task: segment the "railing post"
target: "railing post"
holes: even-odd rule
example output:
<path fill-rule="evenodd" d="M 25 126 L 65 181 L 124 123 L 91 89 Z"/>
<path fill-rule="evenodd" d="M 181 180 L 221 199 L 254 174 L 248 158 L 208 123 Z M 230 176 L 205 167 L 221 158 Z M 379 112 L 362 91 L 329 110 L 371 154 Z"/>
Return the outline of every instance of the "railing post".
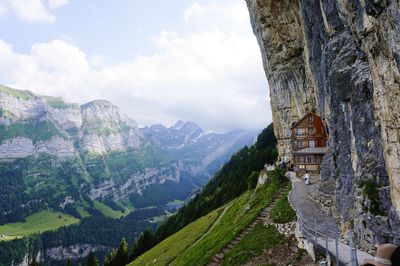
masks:
<path fill-rule="evenodd" d="M 339 235 L 337 230 L 335 230 L 335 253 L 336 261 L 336 265 L 339 266 L 339 243 L 338 241 Z"/>
<path fill-rule="evenodd" d="M 314 235 L 315 245 L 317 245 L 317 220 L 315 216 L 314 218 Z"/>
<path fill-rule="evenodd" d="M 329 231 L 327 222 L 325 222 L 325 247 L 326 255 L 326 259 L 327 261 L 329 256 L 328 241 L 328 237 Z"/>
<path fill-rule="evenodd" d="M 356 252 L 355 243 L 354 243 L 352 230 L 350 230 L 348 234 L 349 244 L 350 248 L 351 260 L 351 265 L 354 266 L 358 266 L 357 256 Z"/>

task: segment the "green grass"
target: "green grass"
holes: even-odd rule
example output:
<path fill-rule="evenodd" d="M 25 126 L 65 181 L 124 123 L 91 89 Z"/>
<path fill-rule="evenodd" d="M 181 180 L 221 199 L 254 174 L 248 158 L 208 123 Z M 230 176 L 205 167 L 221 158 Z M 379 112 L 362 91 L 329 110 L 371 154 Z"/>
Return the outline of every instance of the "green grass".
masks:
<path fill-rule="evenodd" d="M 170 206 L 173 205 L 183 205 L 184 203 L 184 201 L 176 199 L 175 200 L 168 202 L 167 206 L 168 205 Z"/>
<path fill-rule="evenodd" d="M 265 226 L 259 223 L 248 235 L 244 236 L 242 240 L 238 244 L 234 246 L 230 252 L 226 254 L 222 264 L 231 266 L 238 265 L 242 265 L 251 258 L 257 256 L 261 255 L 265 249 L 270 249 L 274 247 L 280 243 L 284 239 L 283 235 L 278 232 L 276 228 L 272 225 Z"/>
<path fill-rule="evenodd" d="M 19 98 L 23 100 L 28 100 L 34 98 L 36 95 L 33 93 L 29 91 L 25 90 L 20 90 L 12 89 L 12 88 L 1 85 L 0 86 L 0 92 L 9 94 L 10 95 Z"/>
<path fill-rule="evenodd" d="M 118 211 L 114 210 L 103 203 L 99 201 L 95 200 L 94 203 L 94 207 L 105 215 L 105 216 L 117 219 L 125 216 L 129 214 L 129 212 L 127 212 L 123 213 L 122 211 Z"/>
<path fill-rule="evenodd" d="M 71 105 L 63 101 L 64 100 L 60 97 L 46 96 L 43 98 L 45 98 L 50 106 L 57 109 L 64 109 L 69 107 Z"/>
<path fill-rule="evenodd" d="M 290 205 L 288 199 L 288 191 L 285 195 L 276 201 L 276 205 L 271 209 L 271 219 L 276 223 L 286 223 L 296 221 L 297 217 L 295 212 Z"/>
<path fill-rule="evenodd" d="M 79 214 L 81 217 L 82 218 L 86 218 L 91 216 L 85 209 L 85 207 L 81 206 L 77 206 L 76 209 Z"/>
<path fill-rule="evenodd" d="M 222 207 L 204 216 L 192 223 L 188 225 L 173 235 L 167 238 L 161 242 L 153 248 L 142 255 L 137 259 L 129 265 L 167 265 L 204 234 L 207 232 L 207 231 L 217 219 L 219 214 L 222 210 Z"/>
<path fill-rule="evenodd" d="M 8 126 L 2 125 L 0 127 L 0 142 L 19 136 L 21 137 L 25 137 L 30 139 L 34 142 L 41 141 L 47 141 L 52 137 L 57 135 L 63 138 L 67 137 L 59 131 L 54 125 L 53 123 L 45 121 L 38 121 L 40 122 L 15 123 Z"/>
<path fill-rule="evenodd" d="M 0 236 L 0 241 L 8 241 L 18 239 L 22 237 L 20 236 L 3 236 L 5 237 Z"/>
<path fill-rule="evenodd" d="M 370 203 L 369 210 L 372 214 L 377 215 L 387 215 L 380 209 L 379 202 L 379 194 L 378 185 L 372 181 L 367 181 L 364 183 L 363 194 L 369 199 Z"/>
<path fill-rule="evenodd" d="M 275 197 L 279 190 L 280 182 L 270 182 L 254 191 L 249 191 L 233 201 L 231 206 L 227 210 L 219 222 L 208 235 L 203 238 L 197 243 L 186 250 L 170 264 L 173 265 L 187 265 L 191 262 L 196 262 L 196 265 L 207 265 L 214 255 L 221 251 L 221 249 L 237 236 L 247 225 L 251 223 L 265 206 Z"/>
<path fill-rule="evenodd" d="M 171 213 L 170 215 L 166 215 L 156 216 L 151 219 L 152 224 L 153 223 L 158 223 L 156 224 L 164 222 L 168 217 L 172 215 Z"/>
<path fill-rule="evenodd" d="M 16 116 L 11 112 L 0 107 L 0 117 L 11 118 L 15 118 Z"/>
<path fill-rule="evenodd" d="M 112 121 L 99 119 L 95 119 L 85 123 L 83 127 L 86 134 L 104 135 L 106 136 L 117 133 L 122 132 L 128 132 L 131 128 L 130 126 L 125 123 L 118 123 L 118 121 Z"/>
<path fill-rule="evenodd" d="M 6 224 L 0 227 L 0 235 L 5 235 L 11 237 L 21 237 L 36 233 L 53 230 L 63 226 L 67 226 L 78 223 L 80 220 L 73 217 L 59 212 L 47 211 L 42 211 L 27 217 L 25 222 L 21 222 Z"/>
<path fill-rule="evenodd" d="M 116 202 L 117 205 L 126 210 L 129 212 L 131 212 L 135 210 L 135 209 L 132 204 L 128 199 L 122 199 L 124 200 L 120 200 Z"/>

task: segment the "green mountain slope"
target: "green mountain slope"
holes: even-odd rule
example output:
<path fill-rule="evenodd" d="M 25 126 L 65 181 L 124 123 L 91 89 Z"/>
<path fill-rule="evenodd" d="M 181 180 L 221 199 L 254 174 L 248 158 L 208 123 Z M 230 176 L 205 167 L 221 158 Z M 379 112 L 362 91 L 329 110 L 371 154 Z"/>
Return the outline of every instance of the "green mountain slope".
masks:
<path fill-rule="evenodd" d="M 163 238 L 175 232 L 184 226 L 215 209 L 225 204 L 245 192 L 248 187 L 248 177 L 255 171 L 259 171 L 263 168 L 265 163 L 273 163 L 277 157 L 277 152 L 275 147 L 276 143 L 276 139 L 273 132 L 272 123 L 259 135 L 255 144 L 250 147 L 245 147 L 233 155 L 231 158 L 213 178 L 209 182 L 200 193 L 178 211 L 178 213 L 166 221 L 157 231 L 156 237 Z"/>
<path fill-rule="evenodd" d="M 276 141 L 271 124 L 259 135 L 255 144 L 250 147 L 245 147 L 235 154 L 210 181 L 203 190 L 181 208 L 178 213 L 172 216 L 161 225 L 157 229 L 151 236 L 149 240 L 143 241 L 143 234 L 133 247 L 132 258 L 135 258 L 192 222 L 209 213 L 225 205 L 245 193 L 243 202 L 248 202 L 249 198 L 252 193 L 246 191 L 254 188 L 254 176 L 257 176 L 256 171 L 263 169 L 265 163 L 272 163 L 276 160 L 277 152 L 275 147 Z M 254 218 L 261 205 L 253 208 L 250 214 L 236 224 L 231 224 L 239 231 L 248 221 Z M 226 210 L 228 214 L 236 209 L 232 208 L 232 210 Z M 252 196 L 253 197 L 257 203 L 258 196 Z M 219 241 L 223 244 L 227 239 Z M 265 198 L 261 201 L 265 204 L 266 200 Z M 146 232 L 146 237 L 150 233 Z M 235 213 L 232 217 L 239 213 Z M 228 226 L 227 228 L 233 229 Z"/>
<path fill-rule="evenodd" d="M 129 265 L 188 265 L 192 262 L 196 262 L 196 265 L 207 265 L 211 260 L 213 256 L 219 252 L 245 228 L 251 223 L 266 205 L 270 203 L 287 181 L 283 176 L 283 171 L 276 175 L 272 175 L 270 182 L 255 190 L 249 190 L 223 207 L 214 211 L 190 224 L 179 231 L 175 234 L 169 237 L 141 256 Z M 202 235 L 203 230 L 198 230 L 199 226 L 204 224 L 204 221 L 209 221 L 209 216 L 214 216 L 223 209 L 220 219 L 217 219 L 211 230 Z M 192 239 L 198 238 L 198 241 L 184 241 L 189 238 Z"/>

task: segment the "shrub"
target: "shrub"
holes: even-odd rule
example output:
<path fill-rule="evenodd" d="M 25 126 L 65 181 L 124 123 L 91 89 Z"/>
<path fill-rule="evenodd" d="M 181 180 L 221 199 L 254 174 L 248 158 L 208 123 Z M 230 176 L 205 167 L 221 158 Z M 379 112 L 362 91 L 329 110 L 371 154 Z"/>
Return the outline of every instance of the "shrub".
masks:
<path fill-rule="evenodd" d="M 253 171 L 247 179 L 248 185 L 248 189 L 250 190 L 255 188 L 257 184 L 259 175 L 259 172 L 257 171 Z"/>

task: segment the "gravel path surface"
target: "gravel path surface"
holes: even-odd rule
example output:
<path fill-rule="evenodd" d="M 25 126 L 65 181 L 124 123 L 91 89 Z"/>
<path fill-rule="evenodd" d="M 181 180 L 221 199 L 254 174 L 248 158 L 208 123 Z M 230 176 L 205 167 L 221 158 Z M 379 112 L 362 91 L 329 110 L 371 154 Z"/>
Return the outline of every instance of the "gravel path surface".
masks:
<path fill-rule="evenodd" d="M 330 215 L 322 212 L 320 204 L 312 199 L 311 194 L 315 188 L 315 185 L 317 181 L 317 178 L 313 177 L 311 179 L 311 185 L 307 185 L 301 180 L 297 178 L 291 178 L 293 188 L 289 195 L 289 200 L 296 212 L 301 214 L 306 220 L 310 222 L 315 223 L 328 228 L 333 231 L 338 230 L 337 224 L 334 218 Z M 332 237 L 336 237 L 333 234 L 328 234 Z"/>
<path fill-rule="evenodd" d="M 335 231 L 338 231 L 338 224 L 335 220 L 332 215 L 323 212 L 320 204 L 314 200 L 311 194 L 317 189 L 316 185 L 319 179 L 315 177 L 311 179 L 311 185 L 306 185 L 303 180 L 301 180 L 293 176 L 291 180 L 293 188 L 289 195 L 289 201 L 297 213 L 301 215 L 307 223 L 315 223 L 322 227 L 316 230 L 328 236 L 328 240 L 324 237 L 317 237 L 317 242 L 320 247 L 328 246 L 328 249 L 331 254 L 336 254 Z M 350 248 L 344 240 L 339 238 L 338 246 L 339 252 L 339 258 L 341 265 L 345 265 L 351 261 L 351 255 Z M 357 255 L 358 263 L 363 263 L 364 259 L 370 259 L 374 257 L 362 250 L 357 250 Z M 327 227 L 330 230 L 326 230 Z"/>

